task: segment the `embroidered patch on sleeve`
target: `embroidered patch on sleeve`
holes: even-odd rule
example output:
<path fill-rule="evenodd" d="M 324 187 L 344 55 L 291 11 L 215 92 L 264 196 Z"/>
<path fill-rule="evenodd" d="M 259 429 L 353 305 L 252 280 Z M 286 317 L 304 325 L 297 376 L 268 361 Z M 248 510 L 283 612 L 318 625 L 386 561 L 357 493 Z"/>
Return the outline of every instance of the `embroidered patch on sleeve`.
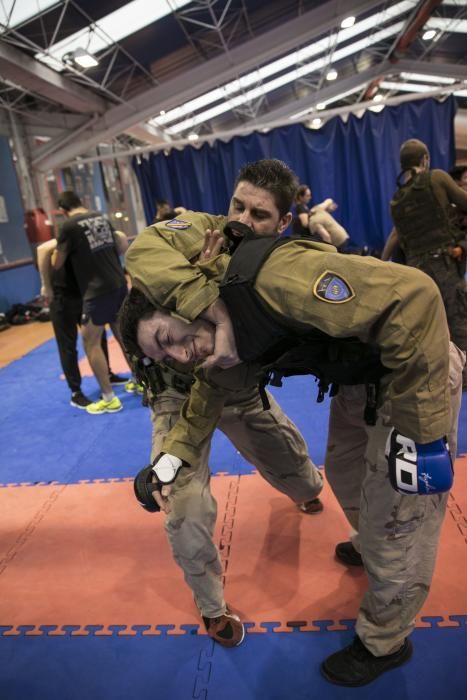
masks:
<path fill-rule="evenodd" d="M 351 300 L 355 297 L 355 293 L 351 286 L 339 275 L 330 271 L 325 271 L 319 278 L 315 284 L 313 290 L 314 297 L 329 303 L 344 303 Z"/>
<path fill-rule="evenodd" d="M 173 229 L 181 230 L 189 228 L 192 224 L 189 222 L 176 218 L 174 218 L 165 224 L 166 228 Z"/>

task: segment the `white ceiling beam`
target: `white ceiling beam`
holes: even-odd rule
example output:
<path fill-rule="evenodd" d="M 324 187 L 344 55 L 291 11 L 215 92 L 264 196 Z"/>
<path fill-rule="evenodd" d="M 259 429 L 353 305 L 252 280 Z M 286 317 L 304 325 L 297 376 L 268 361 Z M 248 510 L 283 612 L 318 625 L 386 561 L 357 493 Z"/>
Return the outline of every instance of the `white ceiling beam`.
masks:
<path fill-rule="evenodd" d="M 0 45 L 0 78 L 6 79 L 26 90 L 54 101 L 73 111 L 87 114 L 104 113 L 108 105 L 103 99 L 84 88 L 60 75 L 46 66 L 3 42 Z"/>
<path fill-rule="evenodd" d="M 62 148 L 58 144 L 56 150 L 35 163 L 42 171 L 56 167 L 80 154 L 85 153 L 100 141 L 104 141 L 127 130 L 131 127 L 154 116 L 158 111 L 171 109 L 199 95 L 201 91 L 209 90 L 252 70 L 273 59 L 294 50 L 299 46 L 339 26 L 341 19 L 349 15 L 358 15 L 370 11 L 381 4 L 380 0 L 346 0 L 345 4 L 332 2 L 325 3 L 317 8 L 301 15 L 285 24 L 250 40 L 230 51 L 207 62 L 132 99 L 131 102 L 110 108 L 102 117 L 97 120 L 75 140 Z"/>
<path fill-rule="evenodd" d="M 465 64 L 438 63 L 425 61 L 419 61 L 399 60 L 394 66 L 394 73 L 406 72 L 407 73 L 416 73 L 434 76 L 445 77 L 450 77 L 460 81 L 467 80 L 467 69 Z"/>

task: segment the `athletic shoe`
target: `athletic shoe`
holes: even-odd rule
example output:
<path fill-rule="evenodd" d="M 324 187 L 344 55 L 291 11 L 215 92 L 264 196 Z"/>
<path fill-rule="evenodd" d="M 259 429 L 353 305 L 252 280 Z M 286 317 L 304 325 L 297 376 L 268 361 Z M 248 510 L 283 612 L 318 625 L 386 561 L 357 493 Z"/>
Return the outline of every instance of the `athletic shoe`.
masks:
<path fill-rule="evenodd" d="M 73 392 L 71 396 L 70 405 L 79 409 L 85 409 L 93 402 L 89 399 L 80 391 Z"/>
<path fill-rule="evenodd" d="M 335 551 L 335 555 L 338 560 L 342 563 L 349 566 L 363 566 L 363 562 L 361 554 L 356 550 L 351 541 L 347 541 L 337 544 Z"/>
<path fill-rule="evenodd" d="M 383 673 L 408 661 L 412 655 L 412 645 L 409 639 L 405 639 L 401 648 L 394 653 L 378 657 L 374 656 L 363 644 L 357 635 L 351 644 L 340 651 L 329 656 L 321 665 L 321 672 L 328 681 L 337 685 L 352 687 L 363 686 L 373 681 Z"/>
<path fill-rule="evenodd" d="M 320 499 L 316 498 L 299 504 L 298 503 L 298 507 L 300 511 L 306 514 L 317 514 L 322 512 L 324 507 Z"/>
<path fill-rule="evenodd" d="M 110 372 L 109 377 L 110 383 L 113 385 L 123 385 L 127 383 L 128 383 L 129 379 L 127 376 L 119 375 L 112 372 Z"/>
<path fill-rule="evenodd" d="M 87 406 L 86 411 L 92 415 L 97 415 L 105 413 L 115 413 L 121 411 L 123 407 L 120 399 L 115 395 L 110 401 L 108 401 L 101 399 Z"/>
<path fill-rule="evenodd" d="M 214 641 L 225 647 L 232 647 L 240 645 L 244 638 L 245 634 L 245 629 L 238 615 L 234 614 L 227 608 L 224 614 L 215 618 L 208 618 L 203 616 L 203 620 L 208 634 Z"/>
<path fill-rule="evenodd" d="M 130 393 L 134 393 L 143 394 L 144 392 L 144 387 L 140 384 L 136 383 L 134 380 L 130 380 L 125 383 L 125 387 L 124 388 L 126 392 Z"/>

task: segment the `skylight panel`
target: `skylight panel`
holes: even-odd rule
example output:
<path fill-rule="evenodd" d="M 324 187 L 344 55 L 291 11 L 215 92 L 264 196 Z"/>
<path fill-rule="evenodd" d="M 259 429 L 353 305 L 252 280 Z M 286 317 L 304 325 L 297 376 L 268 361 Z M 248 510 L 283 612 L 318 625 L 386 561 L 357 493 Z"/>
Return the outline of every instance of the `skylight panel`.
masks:
<path fill-rule="evenodd" d="M 194 127 L 212 118 L 260 97 L 314 71 L 320 70 L 327 65 L 328 59 L 325 55 L 311 63 L 301 66 L 293 71 L 286 73 L 271 81 L 237 96 L 230 98 L 222 103 L 170 127 L 165 130 L 166 135 L 174 135 Z M 359 41 L 337 50 L 333 53 L 333 63 L 338 61 L 396 34 L 402 29 L 404 22 L 399 22 Z"/>
<path fill-rule="evenodd" d="M 226 100 L 232 95 L 248 88 L 284 70 L 301 64 L 313 57 L 328 51 L 330 45 L 335 41 L 340 44 L 352 39 L 360 34 L 370 32 L 374 28 L 413 9 L 415 5 L 414 0 L 404 0 L 355 24 L 351 27 L 319 40 L 287 55 L 269 63 L 254 71 L 185 103 L 154 118 L 150 123 L 160 126 L 179 120 L 206 106 L 219 100 Z"/>
<path fill-rule="evenodd" d="M 1 0 L 0 5 L 0 33 L 4 33 L 7 27 L 11 28 L 15 27 L 32 18 L 44 11 L 58 4 L 58 0 Z"/>
<path fill-rule="evenodd" d="M 167 0 L 135 0 L 104 17 L 97 22 L 69 36 L 53 45 L 47 53 L 39 53 L 34 57 L 58 71 L 63 70 L 62 57 L 80 48 L 84 49 L 91 54 L 95 54 L 104 49 L 171 13 L 173 8 L 177 10 L 188 4 L 191 0 L 171 0 L 170 4 Z"/>
<path fill-rule="evenodd" d="M 449 18 L 435 17 L 431 17 L 424 26 L 430 29 L 437 29 L 442 31 L 446 31 L 450 33 L 467 33 L 467 20 Z"/>

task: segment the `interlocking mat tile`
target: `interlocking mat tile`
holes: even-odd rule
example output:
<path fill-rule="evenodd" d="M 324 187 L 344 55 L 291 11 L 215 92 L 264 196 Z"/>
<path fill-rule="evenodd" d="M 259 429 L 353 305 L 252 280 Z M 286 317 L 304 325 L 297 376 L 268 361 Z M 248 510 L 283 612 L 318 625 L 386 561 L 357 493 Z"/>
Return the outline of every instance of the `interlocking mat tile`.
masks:
<path fill-rule="evenodd" d="M 195 629 L 200 622 L 190 593 L 170 553 L 160 514 L 148 514 L 135 503 L 131 480 L 127 481 L 63 485 L 7 487 L 0 489 L 0 621 L 5 635 L 42 634 L 41 626 L 51 626 L 51 634 L 136 634 L 131 627 L 145 625 L 143 634 L 184 634 Z M 226 600 L 252 624 L 249 630 L 267 633 L 293 630 L 346 629 L 339 621 L 353 619 L 366 584 L 364 572 L 347 569 L 333 559 L 335 542 L 346 539 L 349 529 L 328 487 L 324 491 L 325 512 L 314 516 L 302 515 L 290 501 L 276 492 L 257 475 L 213 477 L 212 488 L 220 509 L 215 537 L 220 546 L 226 585 Z M 464 459 L 458 461 L 456 483 L 446 516 L 433 588 L 420 618 L 419 625 L 460 625 L 456 617 L 467 613 L 467 590 L 465 584 L 467 463 Z"/>

